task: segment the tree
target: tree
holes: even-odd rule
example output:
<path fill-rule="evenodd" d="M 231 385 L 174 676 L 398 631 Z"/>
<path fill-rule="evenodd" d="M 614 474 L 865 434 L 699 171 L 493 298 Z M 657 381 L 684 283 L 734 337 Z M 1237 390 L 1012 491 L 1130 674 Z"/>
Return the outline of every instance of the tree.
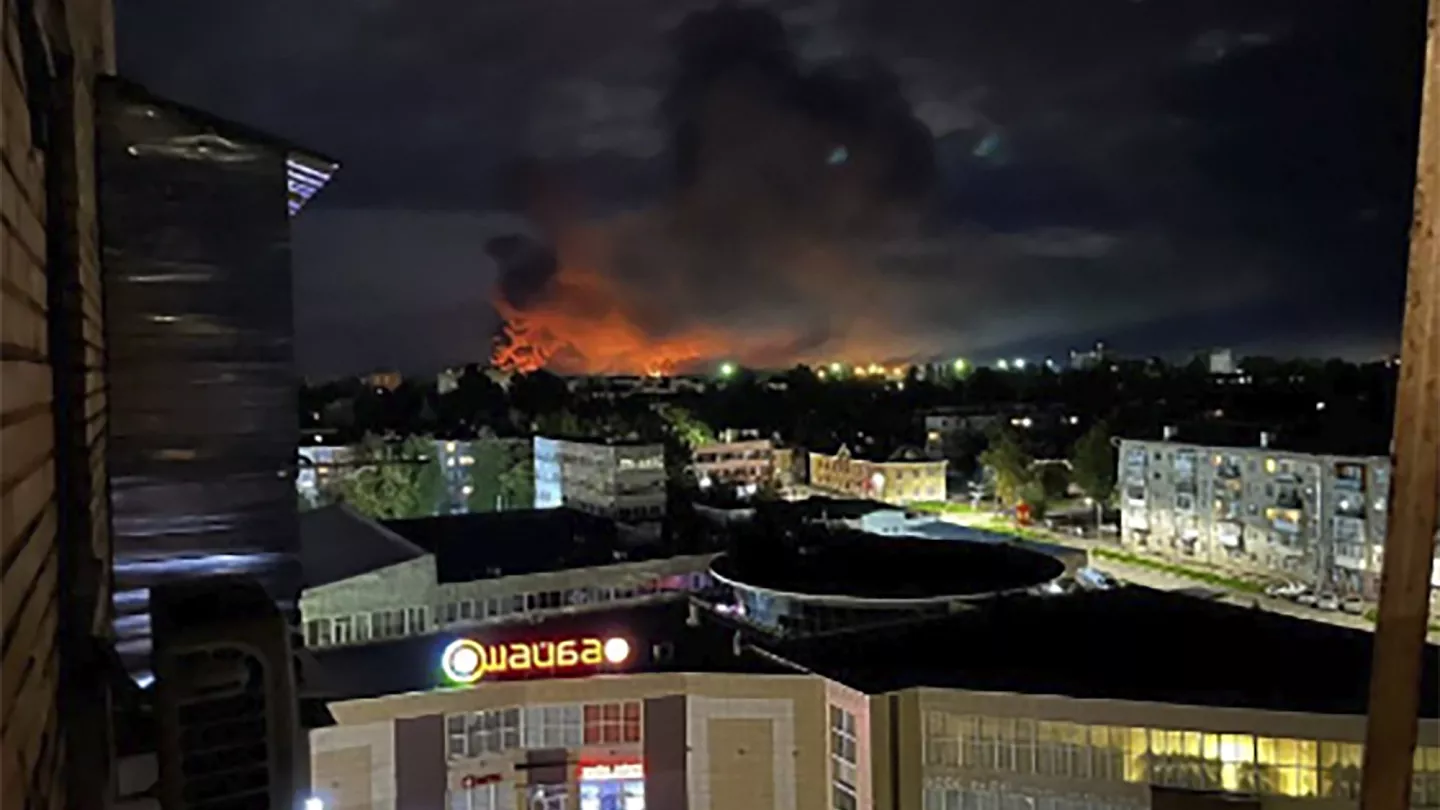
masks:
<path fill-rule="evenodd" d="M 716 441 L 715 431 L 688 409 L 677 406 L 663 405 L 658 407 L 658 412 L 664 422 L 666 431 L 673 438 L 691 450 L 698 446 Z"/>
<path fill-rule="evenodd" d="M 1074 445 L 1071 453 L 1072 479 L 1082 492 L 1099 504 L 1108 503 L 1112 496 L 1116 481 L 1117 458 L 1108 426 L 1103 422 L 1096 422 Z"/>
<path fill-rule="evenodd" d="M 1032 460 L 1022 447 L 1013 432 L 1001 426 L 991 433 L 989 446 L 979 457 L 980 462 L 990 473 L 994 481 L 997 498 L 1004 504 L 1012 504 L 1020 500 L 1022 487 L 1032 479 Z"/>
<path fill-rule="evenodd" d="M 388 442 L 375 437 L 366 437 L 357 455 L 357 466 L 340 481 L 339 488 L 342 499 L 361 512 L 379 519 L 396 519 L 433 516 L 438 510 L 440 501 L 445 492 L 444 476 L 432 440 L 422 437 L 411 437 L 399 442 Z"/>
<path fill-rule="evenodd" d="M 1044 482 L 1037 477 L 1032 477 L 1020 486 L 1018 493 L 1018 500 L 1030 507 L 1031 515 L 1035 520 L 1044 519 L 1050 499 L 1050 494 L 1047 490 Z"/>
<path fill-rule="evenodd" d="M 533 504 L 533 460 L 528 443 L 522 440 L 502 440 L 492 439 L 473 442 L 471 446 L 474 462 L 470 467 L 468 478 L 471 490 L 467 498 L 467 509 L 472 512 L 485 512 L 530 508 Z"/>

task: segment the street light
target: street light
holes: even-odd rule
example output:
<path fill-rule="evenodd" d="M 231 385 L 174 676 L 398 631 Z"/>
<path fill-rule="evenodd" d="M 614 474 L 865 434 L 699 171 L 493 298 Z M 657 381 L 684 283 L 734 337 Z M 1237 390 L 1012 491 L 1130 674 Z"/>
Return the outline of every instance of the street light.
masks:
<path fill-rule="evenodd" d="M 730 378 L 734 376 L 736 372 L 736 367 L 734 363 L 728 362 L 720 364 L 719 373 L 722 378 Z"/>

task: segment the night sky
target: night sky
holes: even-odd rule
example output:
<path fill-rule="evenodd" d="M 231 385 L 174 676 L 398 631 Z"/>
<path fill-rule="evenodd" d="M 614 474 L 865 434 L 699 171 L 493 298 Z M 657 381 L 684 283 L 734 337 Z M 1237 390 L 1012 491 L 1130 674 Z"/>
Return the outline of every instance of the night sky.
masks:
<path fill-rule="evenodd" d="M 723 9 L 695 0 L 249 0 L 234 3 L 128 0 L 117 5 L 120 72 L 159 93 L 288 138 L 343 161 L 340 176 L 294 223 L 300 370 L 318 375 L 391 367 L 418 372 L 489 357 L 500 309 L 530 324 L 553 368 L 625 371 L 660 361 L 683 368 L 731 358 L 754 364 L 1056 354 L 1102 337 L 1126 354 L 1170 354 L 1228 345 L 1242 352 L 1370 357 L 1393 350 L 1399 330 L 1423 36 L 1423 3 L 1416 0 L 780 0 Z"/>

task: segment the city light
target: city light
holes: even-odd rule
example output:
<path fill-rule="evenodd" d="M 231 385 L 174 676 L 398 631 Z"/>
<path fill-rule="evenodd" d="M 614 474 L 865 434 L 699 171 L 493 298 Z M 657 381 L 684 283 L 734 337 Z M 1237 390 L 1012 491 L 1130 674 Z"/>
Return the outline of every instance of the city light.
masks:
<path fill-rule="evenodd" d="M 953 370 L 957 373 L 962 373 L 966 371 L 967 367 L 967 361 L 961 357 L 953 361 Z"/>
<path fill-rule="evenodd" d="M 719 373 L 722 378 L 729 378 L 734 376 L 737 370 L 735 364 L 728 362 L 720 364 Z"/>
<path fill-rule="evenodd" d="M 1023 370 L 1026 366 L 1026 360 L 1023 358 L 1016 358 L 1013 362 L 1014 368 L 1018 370 Z"/>
<path fill-rule="evenodd" d="M 843 370 L 842 364 L 838 362 L 832 362 L 829 367 L 830 373 L 837 375 L 841 374 Z"/>
<path fill-rule="evenodd" d="M 1009 366 L 1008 362 L 1004 359 L 999 359 L 996 364 L 997 368 L 1002 371 L 1008 370 Z"/>

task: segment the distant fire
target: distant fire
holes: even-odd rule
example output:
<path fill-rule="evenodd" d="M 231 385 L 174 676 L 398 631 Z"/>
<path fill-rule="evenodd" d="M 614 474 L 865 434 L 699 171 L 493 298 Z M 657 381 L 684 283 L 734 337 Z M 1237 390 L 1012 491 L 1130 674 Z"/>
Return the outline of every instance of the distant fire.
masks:
<path fill-rule="evenodd" d="M 681 334 L 659 337 L 648 334 L 633 318 L 613 281 L 588 265 L 571 261 L 562 251 L 560 268 L 540 302 L 522 311 L 497 294 L 493 302 L 505 325 L 492 355 L 492 365 L 511 372 L 530 372 L 542 368 L 561 373 L 644 374 L 652 376 L 669 376 L 693 368 L 699 361 L 724 355 L 726 343 L 720 335 L 694 328 Z"/>

